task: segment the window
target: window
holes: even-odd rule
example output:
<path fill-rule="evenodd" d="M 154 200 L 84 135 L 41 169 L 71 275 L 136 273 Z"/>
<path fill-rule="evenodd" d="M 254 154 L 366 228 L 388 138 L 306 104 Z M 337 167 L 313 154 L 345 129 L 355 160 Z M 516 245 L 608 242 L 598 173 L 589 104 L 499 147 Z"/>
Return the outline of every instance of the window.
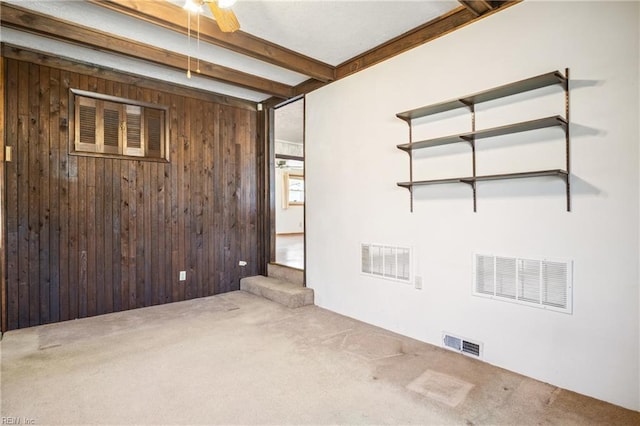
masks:
<path fill-rule="evenodd" d="M 284 192 L 286 203 L 286 207 L 293 206 L 299 206 L 304 205 L 304 176 L 301 174 L 296 174 L 287 172 L 283 174 L 284 180 Z"/>
<path fill-rule="evenodd" d="M 73 150 L 77 153 L 86 153 L 103 154 L 161 159 L 168 159 L 167 144 L 166 107 L 155 105 L 78 90 L 72 90 L 72 104 L 75 109 L 73 117 L 75 122 Z"/>

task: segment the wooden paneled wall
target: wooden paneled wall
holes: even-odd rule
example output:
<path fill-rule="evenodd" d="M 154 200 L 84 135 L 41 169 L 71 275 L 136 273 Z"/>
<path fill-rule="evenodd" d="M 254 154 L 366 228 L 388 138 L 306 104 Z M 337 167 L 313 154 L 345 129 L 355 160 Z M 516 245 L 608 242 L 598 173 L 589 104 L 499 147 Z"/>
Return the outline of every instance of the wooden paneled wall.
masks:
<path fill-rule="evenodd" d="M 260 149 L 255 110 L 197 99 L 173 92 L 169 93 L 5 57 L 6 97 L 6 145 L 13 147 L 13 161 L 6 163 L 6 291 L 5 322 L 8 329 L 13 329 L 206 296 L 238 289 L 240 277 L 258 274 L 258 184 Z M 170 163 L 69 155 L 69 88 L 74 88 L 170 106 Z M 181 269 L 187 272 L 187 280 L 181 283 L 178 279 Z M 238 267 L 238 260 L 247 260 L 248 267 Z"/>

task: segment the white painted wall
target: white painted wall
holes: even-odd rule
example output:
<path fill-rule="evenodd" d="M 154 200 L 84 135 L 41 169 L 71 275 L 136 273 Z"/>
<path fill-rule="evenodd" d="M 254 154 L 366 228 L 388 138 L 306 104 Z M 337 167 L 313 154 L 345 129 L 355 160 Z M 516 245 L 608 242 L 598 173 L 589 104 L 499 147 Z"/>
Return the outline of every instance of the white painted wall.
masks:
<path fill-rule="evenodd" d="M 284 169 L 276 169 L 275 183 L 276 189 L 275 193 L 276 199 L 276 234 L 283 234 L 300 233 L 304 232 L 304 206 L 290 206 L 284 210 L 282 201 L 284 182 L 283 177 L 283 173 L 290 170 Z M 296 170 L 297 173 L 301 173 L 301 170 Z"/>
<path fill-rule="evenodd" d="M 438 345 L 443 331 L 483 342 L 485 361 L 565 388 L 631 408 L 640 410 L 639 177 L 639 20 L 638 2 L 525 2 L 357 74 L 317 90 L 306 97 L 307 285 L 314 289 L 317 305 Z M 394 116 L 397 112 L 467 94 L 565 67 L 571 71 L 572 212 L 566 212 L 563 182 L 546 178 L 478 184 L 478 212 L 473 214 L 470 188 L 463 185 L 431 187 L 418 192 L 413 213 L 409 212 L 409 193 L 394 183 L 408 179 L 408 156 L 394 147 L 407 141 L 407 126 Z M 471 296 L 473 252 L 570 259 L 574 261 L 573 314 L 559 313 Z M 541 136 L 522 134 L 514 139 L 489 141 L 478 150 L 478 173 L 562 165 L 562 148 L 557 133 L 549 130 Z M 415 250 L 415 273 L 423 277 L 424 290 L 359 274 L 360 242 L 378 242 L 413 246 Z M 528 95 L 483 106 L 477 115 L 479 128 L 562 112 L 562 94 L 550 88 Z M 445 147 L 419 155 L 423 177 L 448 176 L 470 171 L 468 146 Z M 451 114 L 441 123 L 429 119 L 424 129 L 444 134 L 468 129 L 469 120 Z"/>

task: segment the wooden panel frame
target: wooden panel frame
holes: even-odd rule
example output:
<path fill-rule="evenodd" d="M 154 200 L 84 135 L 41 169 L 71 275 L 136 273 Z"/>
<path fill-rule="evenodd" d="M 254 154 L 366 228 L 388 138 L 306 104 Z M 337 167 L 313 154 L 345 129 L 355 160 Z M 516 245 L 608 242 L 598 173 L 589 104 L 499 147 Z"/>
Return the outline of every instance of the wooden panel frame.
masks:
<path fill-rule="evenodd" d="M 75 130 L 69 133 L 69 155 L 90 156 L 112 158 L 133 159 L 142 161 L 165 162 L 170 162 L 170 150 L 167 142 L 170 137 L 170 130 L 168 118 L 169 105 L 156 104 L 149 102 L 98 93 L 75 88 L 71 88 L 69 94 L 70 128 Z M 101 127 L 102 112 L 102 104 L 107 103 L 117 104 L 120 108 L 121 121 L 126 114 L 126 106 L 138 106 L 142 108 L 141 134 L 144 139 L 147 122 L 145 116 L 145 110 L 152 109 L 163 111 L 161 119 L 163 127 L 160 156 L 146 156 L 145 141 L 141 141 L 141 155 L 128 155 L 126 149 L 126 137 L 121 132 L 118 152 L 110 152 L 104 149 L 102 141 L 102 135 L 96 134 L 96 140 L 95 151 L 91 151 L 87 144 L 78 144 L 75 138 L 79 133 L 79 126 L 76 107 L 79 98 L 83 103 L 95 99 L 97 107 L 97 120 L 96 131 Z M 126 133 L 126 128 L 120 131 Z"/>

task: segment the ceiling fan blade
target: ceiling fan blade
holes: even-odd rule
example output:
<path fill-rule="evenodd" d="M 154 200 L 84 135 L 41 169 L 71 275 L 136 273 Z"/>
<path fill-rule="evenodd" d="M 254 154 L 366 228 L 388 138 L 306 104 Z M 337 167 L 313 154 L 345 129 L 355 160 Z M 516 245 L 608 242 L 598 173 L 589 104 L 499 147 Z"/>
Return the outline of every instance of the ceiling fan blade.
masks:
<path fill-rule="evenodd" d="M 207 2 L 207 3 L 221 31 L 226 32 L 234 32 L 240 29 L 240 25 L 236 16 L 234 12 L 230 9 L 221 9 L 218 5 L 216 1 L 212 2 Z"/>

